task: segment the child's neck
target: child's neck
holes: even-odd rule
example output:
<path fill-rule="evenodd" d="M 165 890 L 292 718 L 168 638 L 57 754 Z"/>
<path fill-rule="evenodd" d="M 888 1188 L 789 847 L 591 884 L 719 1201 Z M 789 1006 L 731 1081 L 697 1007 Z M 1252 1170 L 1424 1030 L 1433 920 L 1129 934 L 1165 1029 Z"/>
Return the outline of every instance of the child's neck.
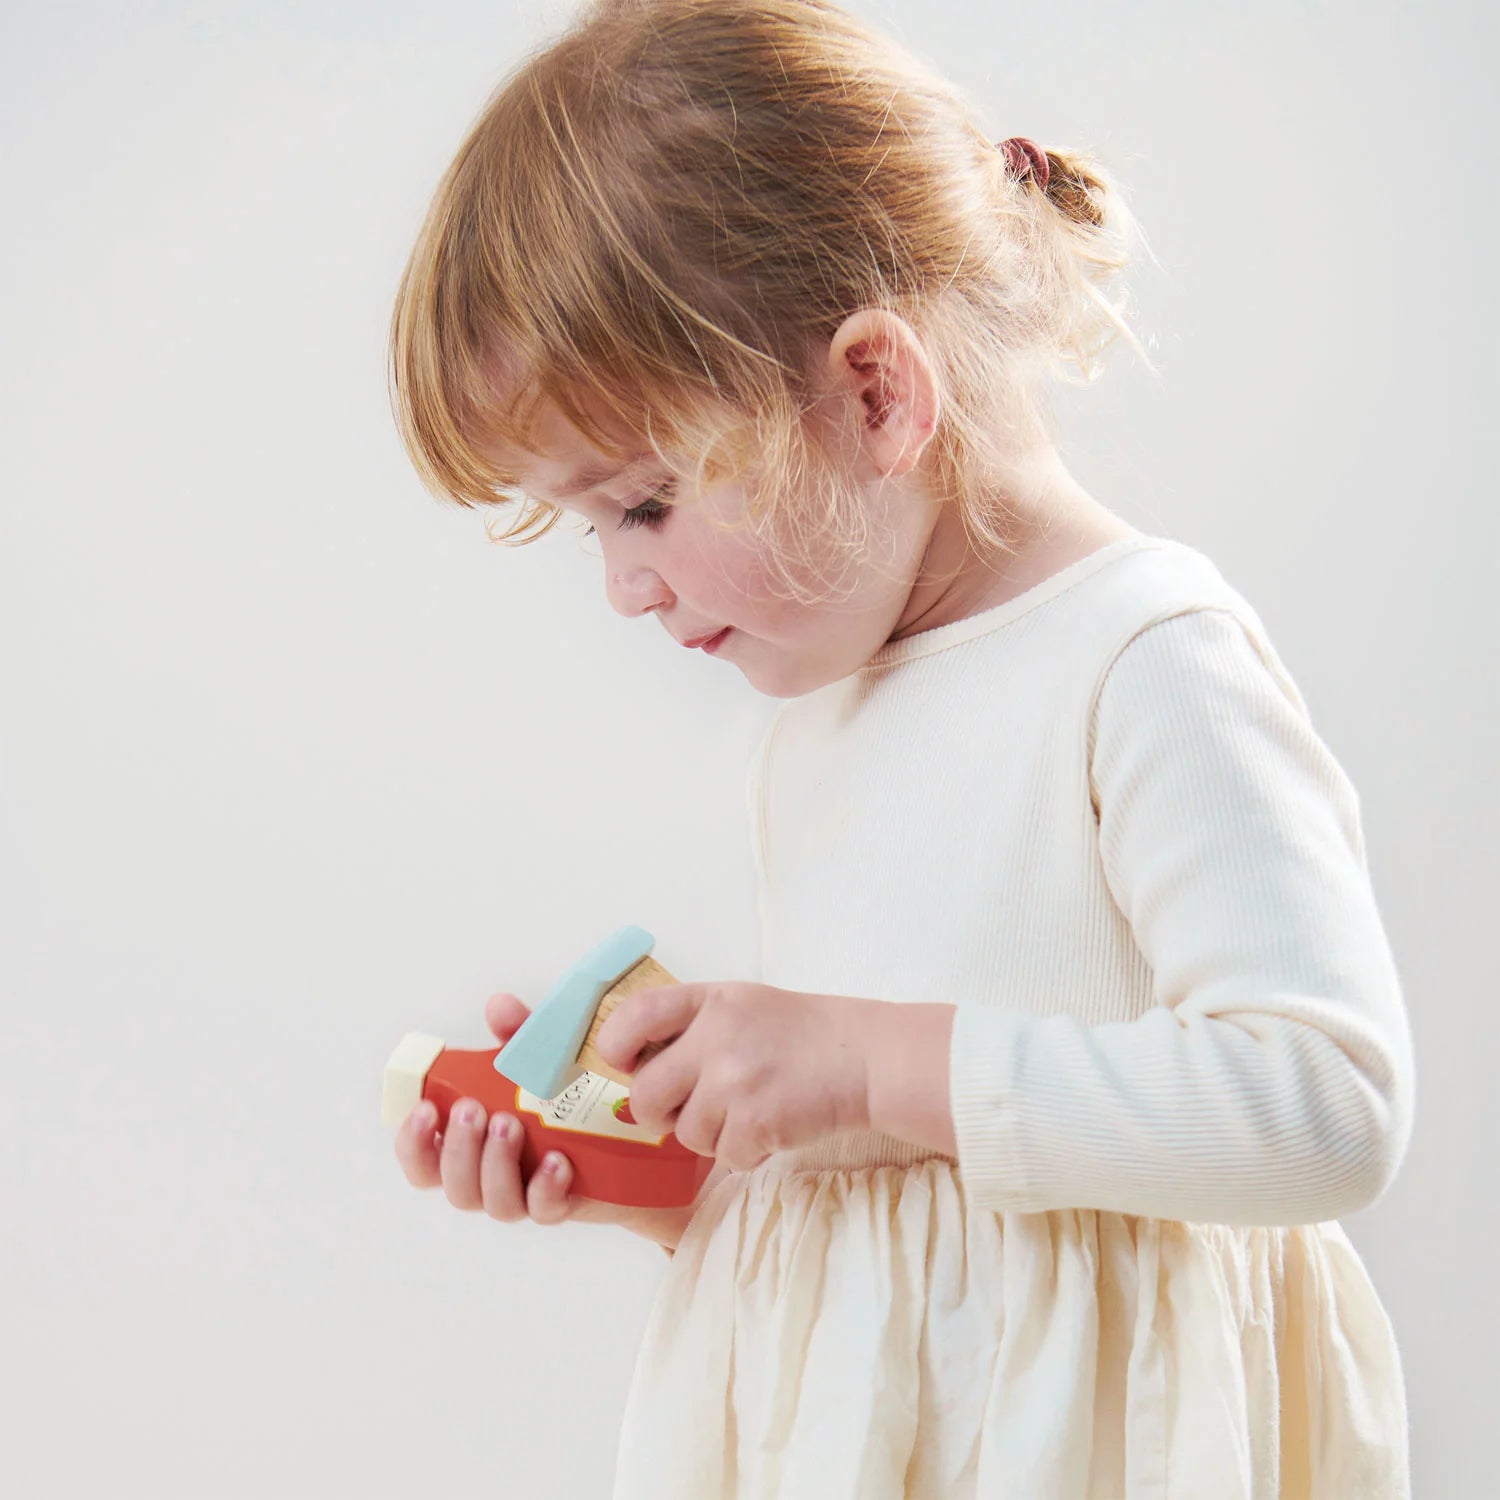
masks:
<path fill-rule="evenodd" d="M 1114 541 L 1143 534 L 1092 498 L 1071 476 L 1051 447 L 1033 459 L 1017 465 L 1007 476 L 1004 505 L 1015 518 L 1010 528 L 1011 554 L 988 562 L 973 550 L 955 508 L 935 505 L 933 526 L 919 574 L 890 642 L 1000 606 L 1056 573 Z"/>

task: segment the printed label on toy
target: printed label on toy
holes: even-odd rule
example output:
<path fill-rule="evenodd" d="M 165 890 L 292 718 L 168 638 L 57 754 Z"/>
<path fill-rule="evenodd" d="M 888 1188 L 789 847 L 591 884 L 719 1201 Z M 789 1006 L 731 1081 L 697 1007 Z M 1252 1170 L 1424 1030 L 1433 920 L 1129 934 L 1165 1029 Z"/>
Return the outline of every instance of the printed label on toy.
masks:
<path fill-rule="evenodd" d="M 585 1070 L 577 1080 L 552 1100 L 542 1100 L 517 1084 L 517 1107 L 530 1110 L 551 1128 L 633 1141 L 658 1146 L 668 1137 L 647 1130 L 635 1121 L 629 1109 L 627 1088 L 605 1077 Z"/>

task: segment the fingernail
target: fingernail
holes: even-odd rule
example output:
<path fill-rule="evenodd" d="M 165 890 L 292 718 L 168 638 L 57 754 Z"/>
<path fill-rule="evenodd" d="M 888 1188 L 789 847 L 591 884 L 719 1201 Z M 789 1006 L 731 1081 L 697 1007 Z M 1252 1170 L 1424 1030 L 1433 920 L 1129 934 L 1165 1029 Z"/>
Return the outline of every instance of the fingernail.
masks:
<path fill-rule="evenodd" d="M 479 1124 L 482 1112 L 479 1106 L 472 1103 L 467 1103 L 458 1111 L 460 1122 L 466 1126 L 475 1126 Z"/>
<path fill-rule="evenodd" d="M 557 1176 L 561 1174 L 564 1166 L 564 1158 L 559 1154 L 554 1152 L 548 1154 L 544 1162 L 544 1170 L 550 1175 Z"/>
<path fill-rule="evenodd" d="M 489 1134 L 492 1139 L 508 1143 L 513 1139 L 516 1126 L 515 1122 L 506 1116 L 497 1114 L 491 1118 L 489 1126 Z"/>

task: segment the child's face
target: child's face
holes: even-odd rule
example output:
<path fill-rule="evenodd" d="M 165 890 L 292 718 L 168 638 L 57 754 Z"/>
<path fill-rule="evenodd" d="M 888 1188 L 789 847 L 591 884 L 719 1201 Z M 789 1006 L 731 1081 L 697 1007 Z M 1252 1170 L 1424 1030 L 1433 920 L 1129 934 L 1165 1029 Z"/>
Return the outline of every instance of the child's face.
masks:
<path fill-rule="evenodd" d="M 852 471 L 850 482 L 867 488 L 866 507 L 871 519 L 869 555 L 865 559 L 796 576 L 818 594 L 835 584 L 833 599 L 808 605 L 777 596 L 778 586 L 751 534 L 711 526 L 711 518 L 732 525 L 742 516 L 746 497 L 740 485 L 724 485 L 680 506 L 663 505 L 648 498 L 675 478 L 645 443 L 630 445 L 631 461 L 623 467 L 607 458 L 548 403 L 539 415 L 537 442 L 545 455 L 512 455 L 524 492 L 582 517 L 591 524 L 603 553 L 606 597 L 626 617 L 650 614 L 680 643 L 729 627 L 729 633 L 704 665 L 733 664 L 761 694 L 781 698 L 799 696 L 853 673 L 902 626 L 939 509 L 921 499 L 907 480 Z M 610 476 L 594 484 L 573 484 L 572 477 L 593 465 Z"/>

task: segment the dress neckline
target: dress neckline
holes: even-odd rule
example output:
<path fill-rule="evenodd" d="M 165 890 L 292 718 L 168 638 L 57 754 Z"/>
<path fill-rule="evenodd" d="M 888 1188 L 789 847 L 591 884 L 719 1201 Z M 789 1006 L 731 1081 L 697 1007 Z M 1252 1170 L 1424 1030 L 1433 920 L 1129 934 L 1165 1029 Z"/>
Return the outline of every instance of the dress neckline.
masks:
<path fill-rule="evenodd" d="M 865 672 L 897 664 L 944 649 L 1004 627 L 1122 557 L 1141 550 L 1169 545 L 1171 539 L 1142 534 L 1119 538 L 1065 566 L 1001 604 L 882 645 L 858 671 Z"/>

